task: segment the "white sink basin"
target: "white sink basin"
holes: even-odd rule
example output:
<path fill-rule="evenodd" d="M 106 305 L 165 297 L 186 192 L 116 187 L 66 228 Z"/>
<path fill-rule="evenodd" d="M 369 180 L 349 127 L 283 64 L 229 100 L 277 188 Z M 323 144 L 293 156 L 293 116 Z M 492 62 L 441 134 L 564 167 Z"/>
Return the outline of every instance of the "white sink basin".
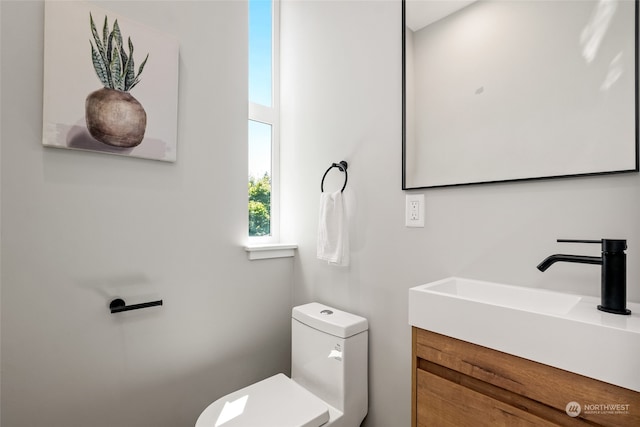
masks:
<path fill-rule="evenodd" d="M 544 290 L 452 277 L 409 289 L 409 323 L 414 326 L 494 349 L 640 392 L 640 304 L 626 303 L 632 314 L 628 316 L 611 314 L 597 310 L 599 298 L 561 293 Z"/>
<path fill-rule="evenodd" d="M 474 281 L 465 279 L 451 278 L 424 287 L 426 292 L 442 294 L 457 298 L 522 310 L 554 314 L 561 314 L 566 313 L 580 301 L 581 296 L 513 286 L 503 285 L 488 282 Z"/>

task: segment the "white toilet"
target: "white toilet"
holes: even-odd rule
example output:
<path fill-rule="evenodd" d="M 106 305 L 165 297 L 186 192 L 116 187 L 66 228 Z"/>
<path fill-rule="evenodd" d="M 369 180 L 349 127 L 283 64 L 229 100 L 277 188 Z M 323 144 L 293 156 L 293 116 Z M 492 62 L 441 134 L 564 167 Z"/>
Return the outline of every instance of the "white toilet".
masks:
<path fill-rule="evenodd" d="M 368 321 L 364 318 L 316 303 L 311 303 L 293 308 L 292 313 L 292 378 L 278 374 L 222 397 L 211 404 L 202 412 L 194 427 L 358 427 L 368 412 Z"/>

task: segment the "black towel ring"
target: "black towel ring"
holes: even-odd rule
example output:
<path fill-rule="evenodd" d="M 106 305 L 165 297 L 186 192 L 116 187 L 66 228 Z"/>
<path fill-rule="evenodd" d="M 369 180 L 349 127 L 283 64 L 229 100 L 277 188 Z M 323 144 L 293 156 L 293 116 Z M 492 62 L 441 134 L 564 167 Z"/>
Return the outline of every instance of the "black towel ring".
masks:
<path fill-rule="evenodd" d="M 332 164 L 325 172 L 322 178 L 321 185 L 321 192 L 324 192 L 323 186 L 325 178 L 330 170 L 335 167 L 339 169 L 340 171 L 345 173 L 345 179 L 344 184 L 341 190 L 342 193 L 346 187 L 348 178 L 347 169 L 348 165 L 346 161 L 343 160 L 338 163 L 332 163 Z"/>

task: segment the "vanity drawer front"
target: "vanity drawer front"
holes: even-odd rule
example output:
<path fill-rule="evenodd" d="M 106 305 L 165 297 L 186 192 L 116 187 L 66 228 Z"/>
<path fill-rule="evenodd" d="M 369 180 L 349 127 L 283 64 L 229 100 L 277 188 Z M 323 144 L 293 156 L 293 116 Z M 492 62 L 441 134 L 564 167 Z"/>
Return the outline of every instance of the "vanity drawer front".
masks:
<path fill-rule="evenodd" d="M 507 426 L 511 427 L 528 426 L 535 426 L 544 427 L 557 425 L 520 409 L 425 371 L 417 370 L 417 396 L 420 403 L 417 408 L 417 426 L 422 427 L 460 427 L 465 426 L 484 427 Z"/>
<path fill-rule="evenodd" d="M 414 327 L 414 346 L 416 357 L 415 363 L 418 370 L 425 361 L 508 391 L 554 409 L 564 417 L 569 418 L 565 411 L 568 402 L 577 402 L 582 405 L 629 404 L 627 414 L 613 414 L 596 411 L 583 411 L 578 418 L 606 426 L 640 426 L 640 393 L 572 373 L 518 357 Z"/>

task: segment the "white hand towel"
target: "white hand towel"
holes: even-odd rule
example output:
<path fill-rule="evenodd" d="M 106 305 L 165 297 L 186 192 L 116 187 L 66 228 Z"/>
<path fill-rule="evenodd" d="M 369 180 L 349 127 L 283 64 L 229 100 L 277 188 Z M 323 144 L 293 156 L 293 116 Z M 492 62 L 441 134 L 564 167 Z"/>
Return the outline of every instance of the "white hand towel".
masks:
<path fill-rule="evenodd" d="M 320 202 L 317 247 L 317 255 L 318 259 L 326 261 L 331 264 L 342 266 L 347 266 L 349 263 L 349 249 L 348 226 L 345 206 L 343 199 L 343 195 L 341 191 L 337 191 L 332 193 L 321 193 Z"/>

